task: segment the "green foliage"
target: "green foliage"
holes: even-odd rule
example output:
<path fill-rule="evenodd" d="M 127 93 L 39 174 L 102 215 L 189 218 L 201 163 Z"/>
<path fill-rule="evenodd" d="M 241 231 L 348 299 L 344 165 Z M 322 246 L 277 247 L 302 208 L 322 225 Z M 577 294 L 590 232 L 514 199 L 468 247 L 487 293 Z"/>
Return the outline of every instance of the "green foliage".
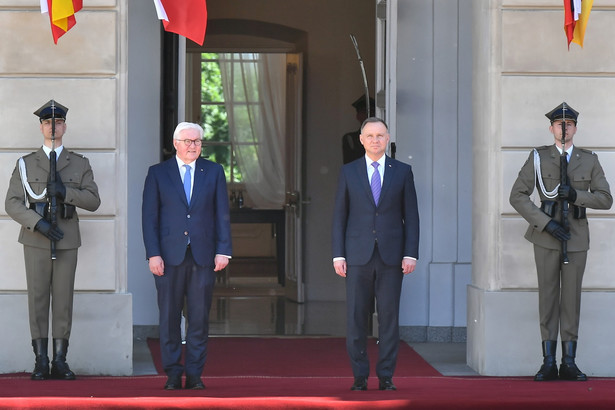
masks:
<path fill-rule="evenodd" d="M 202 53 L 201 58 L 201 124 L 204 130 L 204 141 L 202 149 L 202 155 L 223 166 L 228 182 L 242 182 L 242 177 L 233 156 L 226 110 L 224 103 L 224 96 L 217 53 Z"/>

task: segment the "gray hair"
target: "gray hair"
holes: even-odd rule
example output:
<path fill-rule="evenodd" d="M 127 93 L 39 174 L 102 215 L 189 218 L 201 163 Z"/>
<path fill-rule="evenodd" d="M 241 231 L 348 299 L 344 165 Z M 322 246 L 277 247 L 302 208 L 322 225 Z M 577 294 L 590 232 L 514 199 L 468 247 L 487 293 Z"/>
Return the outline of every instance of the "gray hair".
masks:
<path fill-rule="evenodd" d="M 189 129 L 193 129 L 198 131 L 200 140 L 201 139 L 203 139 L 204 132 L 202 127 L 199 124 L 187 122 L 181 122 L 176 127 L 173 135 L 173 139 L 178 140 L 180 136 L 180 132 Z"/>

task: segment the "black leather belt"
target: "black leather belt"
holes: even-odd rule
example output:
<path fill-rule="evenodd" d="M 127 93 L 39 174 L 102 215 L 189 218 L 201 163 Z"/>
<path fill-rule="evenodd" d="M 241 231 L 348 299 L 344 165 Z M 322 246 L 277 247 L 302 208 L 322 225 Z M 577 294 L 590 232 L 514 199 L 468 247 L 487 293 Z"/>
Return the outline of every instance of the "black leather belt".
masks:
<path fill-rule="evenodd" d="M 57 208 L 58 210 L 58 216 L 62 219 L 72 219 L 75 213 L 76 207 L 73 205 L 63 203 L 59 203 Z M 48 213 L 49 208 L 47 202 L 35 202 L 30 204 L 29 208 L 36 211 L 40 215 L 46 218 Z"/>

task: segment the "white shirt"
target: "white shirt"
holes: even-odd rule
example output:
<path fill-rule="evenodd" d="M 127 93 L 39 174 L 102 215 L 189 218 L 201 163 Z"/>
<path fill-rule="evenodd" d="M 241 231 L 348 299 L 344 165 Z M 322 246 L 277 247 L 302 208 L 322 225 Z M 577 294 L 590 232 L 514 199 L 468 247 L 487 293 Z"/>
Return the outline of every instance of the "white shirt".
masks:
<path fill-rule="evenodd" d="M 382 157 L 376 161 L 379 164 L 378 169 L 380 176 L 381 181 L 381 185 L 382 187 L 384 177 L 385 167 L 385 163 L 386 155 L 382 155 Z M 372 164 L 374 161 L 370 159 L 367 155 L 365 155 L 366 165 L 367 163 L 367 168 L 368 182 L 371 183 L 371 179 L 373 174 L 375 170 L 373 165 Z"/>
<path fill-rule="evenodd" d="M 63 145 L 60 146 L 55 148 L 54 150 L 56 153 L 56 158 L 59 158 L 60 155 L 63 150 Z M 49 157 L 51 152 L 51 148 L 50 148 L 45 145 L 43 145 L 42 148 L 45 153 L 49 159 Z"/>
<path fill-rule="evenodd" d="M 567 154 L 567 161 L 569 162 L 571 158 L 571 156 L 573 149 L 574 145 L 572 145 L 566 150 Z M 562 148 L 556 145 L 556 146 L 561 156 L 562 152 Z"/>

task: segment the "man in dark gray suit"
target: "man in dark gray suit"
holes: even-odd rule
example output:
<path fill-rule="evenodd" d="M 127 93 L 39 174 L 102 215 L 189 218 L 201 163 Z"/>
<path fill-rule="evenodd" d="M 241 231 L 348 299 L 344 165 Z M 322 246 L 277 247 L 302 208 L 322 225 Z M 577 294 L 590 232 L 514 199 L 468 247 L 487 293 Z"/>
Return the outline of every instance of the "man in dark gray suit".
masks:
<path fill-rule="evenodd" d="M 225 174 L 220 165 L 200 157 L 203 130 L 198 124 L 182 122 L 178 125 L 174 133 L 174 146 L 177 152 L 176 156 L 162 163 L 150 167 L 143 190 L 142 219 L 143 236 L 150 270 L 154 276 L 158 293 L 159 321 L 162 363 L 168 378 L 164 388 L 168 390 L 181 389 L 181 376 L 186 373 L 185 389 L 205 389 L 200 377 L 206 360 L 210 310 L 216 271 L 220 271 L 227 266 L 232 250 L 231 245 L 230 216 Z M 180 325 L 184 299 L 186 303 L 187 326 L 185 365 L 181 364 L 182 344 Z"/>
<path fill-rule="evenodd" d="M 379 342 L 379 358 L 376 367 L 380 390 L 397 390 L 392 380 L 396 364 L 399 341 L 399 307 L 403 276 L 414 271 L 418 257 L 419 237 L 419 219 L 416 194 L 411 166 L 386 156 L 385 151 L 390 138 L 387 125 L 380 118 L 370 117 L 365 120 L 361 127 L 360 140 L 366 151 L 365 156 L 343 166 L 340 173 L 334 209 L 332 238 L 333 252 L 333 265 L 337 274 L 346 278 L 347 308 L 347 348 L 354 376 L 354 383 L 350 390 L 367 390 L 367 381 L 370 369 L 367 352 L 368 321 L 374 297 L 377 303 Z"/>

